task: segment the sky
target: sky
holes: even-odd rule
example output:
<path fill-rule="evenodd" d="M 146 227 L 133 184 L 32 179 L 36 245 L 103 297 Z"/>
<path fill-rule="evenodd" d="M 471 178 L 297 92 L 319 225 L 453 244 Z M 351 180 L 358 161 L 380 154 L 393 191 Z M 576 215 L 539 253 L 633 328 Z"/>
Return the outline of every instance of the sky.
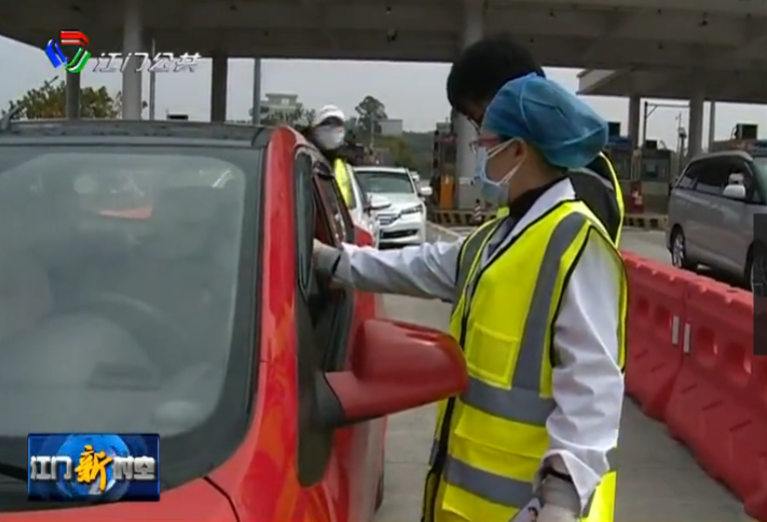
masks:
<path fill-rule="evenodd" d="M 389 117 L 403 119 L 405 130 L 432 131 L 437 121 L 445 121 L 450 114 L 445 92 L 445 82 L 449 69 L 448 64 L 426 64 L 349 61 L 285 60 L 263 60 L 261 92 L 295 93 L 306 108 L 316 109 L 326 104 L 337 104 L 349 115 L 354 114 L 354 108 L 366 95 L 372 95 L 384 103 Z M 204 59 L 194 73 L 157 74 L 156 115 L 163 119 L 166 113 L 188 114 L 190 119 L 204 121 L 210 118 L 211 65 Z M 20 98 L 28 90 L 39 86 L 57 74 L 42 50 L 0 37 L 0 60 L 6 72 L 0 82 L 0 107 L 6 107 L 9 101 Z M 229 60 L 228 81 L 228 120 L 246 120 L 252 104 L 253 61 L 245 59 Z M 716 104 L 716 139 L 727 139 L 737 122 L 759 124 L 760 137 L 767 137 L 767 113 L 762 106 L 738 104 Z M 659 108 L 650 117 L 648 123 L 648 138 L 662 140 L 670 148 L 677 148 L 677 119 L 681 113 L 683 125 L 687 127 L 688 112 L 685 108 Z M 623 134 L 627 134 L 628 99 L 615 97 L 584 97 L 608 121 L 621 121 Z M 83 71 L 82 86 L 104 86 L 116 93 L 122 84 L 120 74 Z M 547 75 L 573 91 L 577 90 L 577 69 L 548 69 Z M 708 104 L 706 104 L 702 142 L 707 143 L 708 131 Z M 143 98 L 148 99 L 148 75 L 144 74 Z M 652 100 L 680 104 L 684 102 L 670 100 Z"/>

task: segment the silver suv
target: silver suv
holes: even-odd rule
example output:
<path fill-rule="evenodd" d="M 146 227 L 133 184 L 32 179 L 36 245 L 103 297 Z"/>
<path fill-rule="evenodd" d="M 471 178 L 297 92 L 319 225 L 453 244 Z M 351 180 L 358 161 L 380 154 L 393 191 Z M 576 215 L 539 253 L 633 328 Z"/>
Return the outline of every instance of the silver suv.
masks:
<path fill-rule="evenodd" d="M 767 156 L 755 156 L 739 150 L 703 154 L 690 162 L 672 189 L 669 202 L 666 238 L 674 266 L 692 270 L 702 264 L 742 279 L 757 295 L 764 295 L 767 281 L 767 258 L 764 239 L 767 230 L 760 230 L 759 236 L 755 238 L 754 221 L 756 214 L 767 214 Z M 760 218 L 760 224 L 767 220 L 765 216 Z"/>

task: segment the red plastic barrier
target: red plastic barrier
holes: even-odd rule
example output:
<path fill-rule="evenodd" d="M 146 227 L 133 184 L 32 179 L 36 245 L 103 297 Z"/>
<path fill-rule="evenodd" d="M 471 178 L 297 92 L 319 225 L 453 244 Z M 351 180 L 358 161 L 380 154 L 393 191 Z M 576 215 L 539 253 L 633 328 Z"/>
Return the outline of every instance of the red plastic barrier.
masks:
<path fill-rule="evenodd" d="M 624 257 L 629 279 L 628 354 L 626 381 L 626 392 L 638 401 L 646 415 L 662 421 L 673 384 L 682 364 L 683 352 L 683 325 L 685 313 L 685 299 L 688 287 L 694 276 L 668 266 L 624 253 Z"/>
<path fill-rule="evenodd" d="M 752 376 L 749 386 L 749 392 L 757 403 L 763 412 L 760 418 L 761 428 L 756 428 L 761 431 L 761 441 L 764 445 L 767 438 L 767 356 L 754 356 L 752 360 Z M 763 447 L 755 466 L 759 479 L 759 484 L 755 491 L 744 498 L 745 510 L 751 517 L 761 521 L 767 521 L 767 450 Z"/>
<path fill-rule="evenodd" d="M 720 480 L 728 486 L 742 499 L 752 499 L 752 508 L 764 515 L 765 496 L 758 496 L 763 486 L 763 475 L 758 465 L 761 457 L 767 453 L 767 401 L 765 397 L 765 386 L 767 375 L 763 362 L 753 356 L 753 298 L 750 294 L 701 277 L 691 286 L 686 306 L 687 320 L 690 325 L 690 347 L 674 385 L 666 411 L 666 423 L 672 435 L 688 445 L 709 475 Z"/>

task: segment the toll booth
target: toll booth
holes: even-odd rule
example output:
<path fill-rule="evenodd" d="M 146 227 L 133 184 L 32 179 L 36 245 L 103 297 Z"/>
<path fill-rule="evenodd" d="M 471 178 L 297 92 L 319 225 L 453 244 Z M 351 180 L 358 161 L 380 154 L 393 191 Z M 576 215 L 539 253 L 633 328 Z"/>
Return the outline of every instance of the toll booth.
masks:
<path fill-rule="evenodd" d="M 627 209 L 632 207 L 630 198 L 632 183 L 632 154 L 633 152 L 630 139 L 619 135 L 619 127 L 616 129 L 611 128 L 608 144 L 604 152 L 608 157 L 612 163 L 620 183 L 624 198 L 624 205 Z"/>
<path fill-rule="evenodd" d="M 633 158 L 632 173 L 633 181 L 632 190 L 635 194 L 638 189 L 642 203 L 642 212 L 651 213 L 665 214 L 667 211 L 670 188 L 673 181 L 672 168 L 674 154 L 671 150 L 658 147 L 658 142 L 654 140 L 648 140 L 643 148 L 635 151 Z"/>
<path fill-rule="evenodd" d="M 440 210 L 450 210 L 455 209 L 457 174 L 456 164 L 457 160 L 457 154 L 455 134 L 451 130 L 450 125 L 439 125 L 434 132 L 432 166 L 432 178 L 433 200 Z"/>
<path fill-rule="evenodd" d="M 630 139 L 620 135 L 620 124 L 612 121 L 609 125 L 609 140 L 605 152 L 611 160 L 616 171 L 624 197 L 624 204 L 628 213 L 665 213 L 668 200 L 673 155 L 672 151 L 658 147 L 658 142 L 654 140 L 647 140 L 642 148 L 634 150 Z"/>
<path fill-rule="evenodd" d="M 751 153 L 763 153 L 767 148 L 767 140 L 758 140 L 758 126 L 754 124 L 737 123 L 733 129 L 730 139 L 713 142 L 710 148 L 711 152 L 715 152 L 731 150 L 742 150 Z"/>

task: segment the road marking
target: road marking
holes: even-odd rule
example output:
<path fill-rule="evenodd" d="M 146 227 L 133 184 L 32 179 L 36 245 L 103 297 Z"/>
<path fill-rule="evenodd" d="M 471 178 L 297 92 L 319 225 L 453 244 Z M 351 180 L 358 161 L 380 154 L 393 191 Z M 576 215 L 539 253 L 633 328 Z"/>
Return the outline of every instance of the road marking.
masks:
<path fill-rule="evenodd" d="M 469 232 L 463 232 L 459 230 L 456 230 L 439 225 L 432 223 L 427 224 L 439 233 L 443 234 L 457 238 L 465 237 Z"/>

